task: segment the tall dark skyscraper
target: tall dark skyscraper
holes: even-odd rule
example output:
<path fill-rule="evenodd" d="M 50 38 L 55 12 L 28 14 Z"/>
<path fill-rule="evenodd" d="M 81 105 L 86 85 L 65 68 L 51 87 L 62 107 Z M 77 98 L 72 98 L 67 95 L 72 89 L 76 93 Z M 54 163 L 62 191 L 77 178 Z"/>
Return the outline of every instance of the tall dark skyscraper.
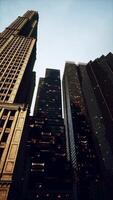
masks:
<path fill-rule="evenodd" d="M 85 68 L 81 68 L 81 83 L 87 108 L 89 115 L 92 127 L 93 134 L 93 138 L 95 142 L 96 150 L 99 158 L 101 169 L 101 171 L 105 185 L 105 189 L 107 194 L 107 198 L 105 199 L 113 199 L 113 181 L 112 183 L 113 175 L 113 110 L 112 105 L 113 93 L 112 89 L 113 85 L 113 54 L 111 53 L 110 53 L 106 56 L 102 56 L 93 61 L 94 62 L 91 61 L 87 64 Z"/>
<path fill-rule="evenodd" d="M 35 107 L 35 116 L 30 118 L 30 131 L 28 143 L 30 158 L 28 171 L 29 171 L 28 183 L 27 187 L 26 194 L 28 200 L 37 199 L 41 200 L 44 199 L 44 200 L 48 199 L 52 200 L 61 199 L 65 199 L 71 200 L 73 199 L 72 194 L 72 177 L 70 163 L 66 159 L 66 155 L 65 134 L 64 125 L 62 117 L 61 94 L 60 71 L 55 69 L 47 69 L 46 72 L 45 78 L 40 78 Z"/>
<path fill-rule="evenodd" d="M 0 34 L 0 200 L 6 200 L 9 195 L 9 191 L 14 183 L 14 180 L 16 180 L 16 185 L 21 186 L 22 175 L 21 171 L 22 165 L 19 164 L 20 161 L 22 164 L 23 156 L 19 156 L 22 148 L 24 148 L 23 142 L 25 138 L 24 134 L 25 128 L 25 124 L 28 111 L 28 106 L 25 104 L 31 105 L 33 86 L 34 88 L 34 74 L 32 71 L 34 64 L 36 56 L 36 43 L 37 33 L 38 13 L 34 11 L 27 11 L 23 16 L 18 18 Z M 16 197 L 17 194 L 19 196 L 20 193 L 18 193 L 10 199 L 17 199 Z M 15 193 L 16 191 L 16 186 L 15 187 Z"/>
<path fill-rule="evenodd" d="M 46 70 L 45 78 L 40 78 L 39 86 L 39 90 L 38 90 L 36 102 L 35 106 L 34 115 L 37 115 L 43 117 L 43 115 L 48 117 L 48 119 L 52 119 L 51 118 L 54 120 L 58 119 L 62 119 L 62 113 L 61 96 L 60 76 L 60 72 L 59 70 L 47 69 Z M 54 116 L 53 114 L 54 112 Z"/>
<path fill-rule="evenodd" d="M 92 128 L 90 124 L 90 121 L 89 116 L 87 111 L 87 107 L 85 103 L 84 97 L 81 85 L 81 81 L 80 66 L 74 65 L 76 64 L 69 62 L 71 63 L 66 63 L 63 80 L 64 105 L 64 118 L 66 130 L 66 140 L 68 160 L 72 160 L 71 161 L 73 168 L 75 180 L 74 179 L 75 184 L 74 185 L 76 193 L 76 198 L 79 200 L 86 199 L 88 200 L 93 199 L 95 200 L 104 198 L 102 181 L 99 166 L 99 164 L 95 148 L 92 136 Z M 85 65 L 82 65 L 81 68 L 85 68 Z"/>
<path fill-rule="evenodd" d="M 113 186 L 112 182 L 113 174 L 113 152 L 112 139 L 113 135 L 112 112 L 112 96 L 113 98 L 112 90 L 113 82 L 112 78 L 113 68 L 113 54 L 111 52 L 106 56 L 102 56 L 94 61 L 90 61 L 87 65 L 82 64 L 80 65 L 76 65 L 73 63 L 66 63 L 63 80 L 64 106 L 64 118 L 66 129 L 66 141 L 68 157 L 68 160 L 71 160 L 75 174 L 75 186 L 77 189 L 77 196 L 81 199 L 87 198 L 88 199 L 113 199 Z"/>

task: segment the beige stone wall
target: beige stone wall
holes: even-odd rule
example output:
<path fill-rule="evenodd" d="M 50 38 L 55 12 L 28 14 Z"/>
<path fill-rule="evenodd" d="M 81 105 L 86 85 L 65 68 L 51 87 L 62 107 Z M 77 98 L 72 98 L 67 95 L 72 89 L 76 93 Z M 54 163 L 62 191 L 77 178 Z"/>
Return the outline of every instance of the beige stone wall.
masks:
<path fill-rule="evenodd" d="M 11 181 L 12 183 L 12 178 L 15 166 L 17 156 L 22 136 L 24 127 L 25 119 L 26 121 L 27 111 L 28 109 L 23 106 L 25 105 L 13 104 L 9 104 L 1 103 L 0 106 L 1 111 L 0 112 L 0 156 L 0 199 L 2 200 L 6 200 L 10 187 Z"/>

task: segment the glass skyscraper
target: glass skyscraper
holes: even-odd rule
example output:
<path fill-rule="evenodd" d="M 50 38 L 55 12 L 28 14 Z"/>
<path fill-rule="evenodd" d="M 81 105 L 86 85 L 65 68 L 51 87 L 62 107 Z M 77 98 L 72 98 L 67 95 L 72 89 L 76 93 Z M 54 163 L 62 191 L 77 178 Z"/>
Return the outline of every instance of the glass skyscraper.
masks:
<path fill-rule="evenodd" d="M 64 123 L 62 117 L 61 93 L 60 71 L 55 69 L 46 69 L 46 73 L 45 78 L 40 78 L 35 107 L 34 116 L 30 118 L 30 130 L 29 135 L 28 144 L 30 159 L 29 173 L 27 189 L 26 193 L 27 195 L 27 199 L 40 199 L 38 200 L 47 199 L 53 200 L 62 199 L 69 200 L 73 199 L 72 179 L 71 168 L 70 162 L 67 161 L 66 156 L 65 132 L 64 127 Z"/>

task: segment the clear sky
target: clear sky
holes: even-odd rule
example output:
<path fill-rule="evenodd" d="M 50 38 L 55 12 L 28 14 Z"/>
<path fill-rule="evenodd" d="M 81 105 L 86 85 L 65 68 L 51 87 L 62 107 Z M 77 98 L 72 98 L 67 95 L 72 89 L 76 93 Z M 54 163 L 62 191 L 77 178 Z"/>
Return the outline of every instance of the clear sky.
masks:
<path fill-rule="evenodd" d="M 38 42 L 37 45 L 37 60 L 34 69 L 37 73 L 37 81 L 39 76 L 44 76 L 45 72 L 45 68 L 57 68 L 61 70 L 61 76 L 63 73 L 64 66 L 66 61 L 83 62 L 87 62 L 101 56 L 102 54 L 106 55 L 109 51 L 113 52 L 113 0 L 0 0 L 0 32 L 14 20 L 17 16 L 21 16 L 28 10 L 35 10 L 39 12 Z"/>

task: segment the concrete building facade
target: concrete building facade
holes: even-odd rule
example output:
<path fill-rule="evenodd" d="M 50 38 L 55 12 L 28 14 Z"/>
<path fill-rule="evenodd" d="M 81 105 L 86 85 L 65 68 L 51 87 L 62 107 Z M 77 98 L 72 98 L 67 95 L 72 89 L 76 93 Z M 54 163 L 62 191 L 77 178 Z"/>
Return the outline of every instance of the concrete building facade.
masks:
<path fill-rule="evenodd" d="M 16 162 L 18 162 L 19 153 L 22 145 L 21 144 L 23 140 L 24 130 L 24 125 L 27 118 L 28 112 L 28 107 L 30 107 L 32 98 L 32 93 L 34 85 L 34 76 L 32 71 L 36 57 L 36 47 L 37 33 L 38 13 L 34 11 L 28 11 L 21 17 L 19 16 L 16 20 L 1 33 L 0 34 L 0 199 L 4 200 L 8 198 L 11 199 L 17 199 L 16 196 L 10 197 L 9 192 L 14 182 L 15 176 L 18 176 L 18 180 L 23 177 L 19 177 L 19 170 L 17 175 L 15 171 L 16 167 Z"/>

